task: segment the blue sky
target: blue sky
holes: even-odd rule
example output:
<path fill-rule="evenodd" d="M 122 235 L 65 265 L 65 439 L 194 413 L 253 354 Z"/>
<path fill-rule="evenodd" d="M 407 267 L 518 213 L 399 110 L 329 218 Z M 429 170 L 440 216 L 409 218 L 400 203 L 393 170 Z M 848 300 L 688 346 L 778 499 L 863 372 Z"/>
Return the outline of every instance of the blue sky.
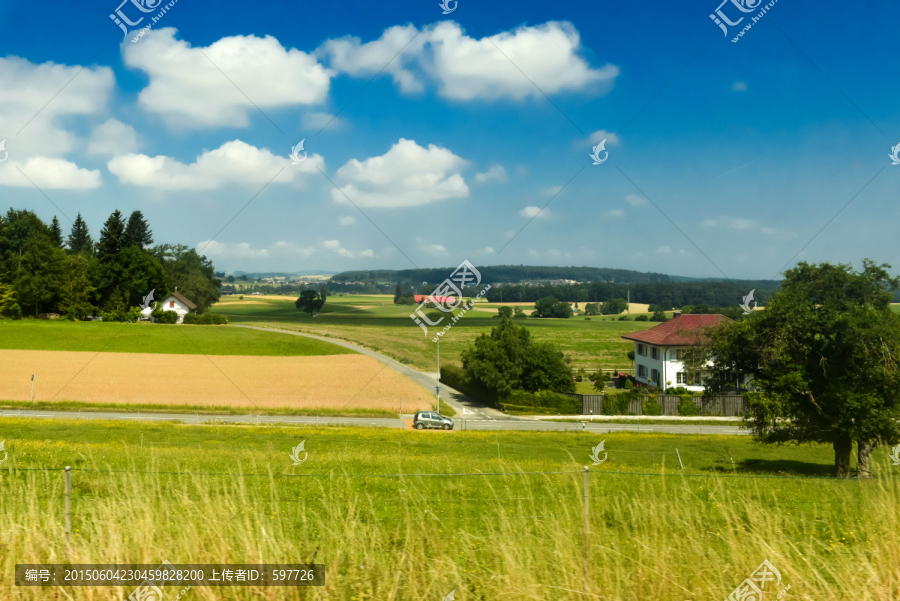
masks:
<path fill-rule="evenodd" d="M 725 37 L 710 17 L 719 3 L 566 3 L 477 3 L 463 0 L 446 16 L 435 0 L 418 2 L 220 3 L 180 0 L 137 42 L 130 41 L 166 3 L 144 14 L 130 0 L 119 10 L 135 22 L 126 41 L 111 17 L 120 3 L 89 0 L 70 10 L 53 7 L 36 16 L 34 3 L 0 1 L 0 135 L 10 156 L 0 167 L 0 206 L 32 209 L 48 221 L 57 213 L 65 229 L 80 210 L 95 236 L 111 210 L 143 211 L 158 242 L 194 244 L 223 271 L 299 271 L 454 266 L 467 259 L 476 264 L 591 265 L 704 277 L 771 278 L 792 260 L 860 263 L 866 257 L 900 266 L 898 184 L 900 169 L 887 157 L 900 138 L 895 80 L 898 64 L 888 26 L 900 20 L 896 4 L 822 6 L 779 0 L 735 43 L 730 40 L 760 9 L 744 14 L 730 1 L 720 9 L 729 19 L 746 18 Z M 602 138 L 609 156 L 598 166 L 587 155 Z M 288 155 L 302 138 L 307 159 L 295 166 Z"/>

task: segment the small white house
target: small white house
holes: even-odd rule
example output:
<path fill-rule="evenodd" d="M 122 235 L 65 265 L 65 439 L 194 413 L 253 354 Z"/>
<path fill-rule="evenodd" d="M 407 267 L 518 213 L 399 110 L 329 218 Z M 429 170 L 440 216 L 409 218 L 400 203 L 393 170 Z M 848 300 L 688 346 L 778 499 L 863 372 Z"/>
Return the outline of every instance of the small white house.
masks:
<path fill-rule="evenodd" d="M 192 312 L 196 309 L 196 305 L 179 293 L 176 287 L 173 293 L 163 300 L 159 309 L 166 311 L 175 311 L 178 315 L 177 323 L 182 323 L 185 315 Z"/>
<path fill-rule="evenodd" d="M 728 318 L 719 314 L 685 315 L 677 311 L 674 318 L 649 329 L 622 336 L 623 338 L 634 342 L 635 364 L 635 380 L 648 385 L 657 385 L 661 388 L 674 387 L 682 387 L 691 391 L 702 391 L 705 387 L 701 384 L 707 375 L 704 371 L 690 373 L 686 369 L 682 360 L 684 351 L 702 341 L 702 331 L 708 327 L 713 326 Z M 736 373 L 734 377 L 735 388 L 744 387 L 752 380 L 752 374 Z"/>

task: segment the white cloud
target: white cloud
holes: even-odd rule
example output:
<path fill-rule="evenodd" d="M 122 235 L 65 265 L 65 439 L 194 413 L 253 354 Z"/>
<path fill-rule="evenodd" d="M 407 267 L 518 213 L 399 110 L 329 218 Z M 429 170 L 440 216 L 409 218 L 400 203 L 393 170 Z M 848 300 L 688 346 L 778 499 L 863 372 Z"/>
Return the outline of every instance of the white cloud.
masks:
<path fill-rule="evenodd" d="M 495 253 L 495 249 L 491 246 L 487 246 L 484 248 L 476 251 L 477 254 L 491 255 Z"/>
<path fill-rule="evenodd" d="M 99 170 L 89 170 L 78 167 L 75 163 L 62 159 L 37 156 L 21 161 L 7 160 L 0 171 L 0 185 L 4 185 L 20 187 L 31 187 L 36 186 L 42 189 L 92 189 L 99 188 L 102 182 Z"/>
<path fill-rule="evenodd" d="M 671 247 L 666 245 L 666 246 L 657 247 L 656 252 L 662 254 L 670 254 L 671 252 Z"/>
<path fill-rule="evenodd" d="M 366 249 L 358 254 L 362 257 L 374 257 L 374 251 L 370 249 Z"/>
<path fill-rule="evenodd" d="M 536 250 L 532 249 L 531 249 L 527 252 L 529 252 L 529 256 L 534 257 L 538 257 L 539 255 L 539 254 Z"/>
<path fill-rule="evenodd" d="M 320 112 L 313 112 L 302 115 L 302 127 L 307 130 L 320 130 L 326 126 L 328 130 L 336 130 L 341 128 L 345 125 L 345 121 L 328 113 Z"/>
<path fill-rule="evenodd" d="M 547 188 L 541 189 L 540 192 L 541 196 L 549 198 L 555 197 L 562 189 L 562 186 L 554 186 Z"/>
<path fill-rule="evenodd" d="M 619 73 L 618 67 L 608 64 L 595 70 L 578 54 L 582 50 L 579 32 L 568 22 L 548 22 L 542 25 L 518 27 L 514 30 L 479 39 L 468 37 L 456 22 L 444 21 L 418 32 L 413 25 L 389 27 L 378 40 L 363 44 L 359 38 L 349 37 L 327 41 L 317 51 L 318 55 L 330 57 L 330 67 L 357 77 L 373 75 L 382 69 L 391 74 L 403 93 L 423 92 L 426 82 L 435 82 L 442 97 L 458 100 L 511 98 L 518 100 L 566 91 L 583 91 L 596 87 L 608 90 Z"/>
<path fill-rule="evenodd" d="M 68 153 L 83 149 L 84 141 L 61 125 L 61 121 L 80 124 L 74 117 L 88 118 L 105 113 L 110 94 L 116 84 L 113 72 L 109 67 L 92 67 L 70 66 L 48 62 L 38 65 L 18 57 L 10 56 L 6 58 L 0 57 L 0 140 L 6 139 L 5 148 L 9 155 L 0 172 L 0 185 L 33 186 L 16 168 L 21 169 L 38 187 L 50 189 L 89 189 L 101 187 L 100 171 L 84 169 L 62 157 Z"/>
<path fill-rule="evenodd" d="M 199 242 L 196 246 L 197 252 L 211 258 L 260 258 L 269 256 L 268 250 L 264 248 L 258 249 L 252 248 L 248 242 L 232 244 L 223 243 L 213 240 Z"/>
<path fill-rule="evenodd" d="M 624 211 L 620 209 L 614 209 L 609 212 L 610 217 L 619 218 L 624 217 Z"/>
<path fill-rule="evenodd" d="M 353 225 L 355 222 L 355 218 L 352 216 L 341 216 L 338 221 L 340 226 L 346 226 Z"/>
<path fill-rule="evenodd" d="M 762 227 L 760 231 L 765 234 L 768 235 L 776 235 L 779 233 L 776 229 L 768 227 Z"/>
<path fill-rule="evenodd" d="M 283 241 L 278 241 L 274 246 L 275 254 L 300 255 L 298 256 L 308 257 L 315 253 L 315 247 L 302 247 L 295 243 Z"/>
<path fill-rule="evenodd" d="M 332 250 L 339 255 L 350 258 L 354 256 L 352 252 L 341 246 L 339 240 L 325 240 L 322 244 L 324 248 Z"/>
<path fill-rule="evenodd" d="M 731 87 L 732 91 L 747 91 L 748 88 L 746 82 L 740 81 L 739 82 L 735 82 Z"/>
<path fill-rule="evenodd" d="M 731 229 L 746 230 L 751 229 L 755 227 L 756 223 L 752 220 L 742 218 L 724 217 L 720 217 L 716 219 L 705 219 L 702 223 L 703 226 L 708 227 L 714 227 L 719 226 L 733 228 Z"/>
<path fill-rule="evenodd" d="M 194 163 L 186 165 L 166 156 L 151 157 L 141 154 L 129 154 L 115 157 L 108 162 L 108 169 L 124 183 L 166 190 L 206 190 L 219 188 L 227 184 L 264 185 L 277 174 L 276 183 L 299 181 L 298 174 L 316 172 L 316 166 L 324 170 L 324 161 L 320 155 L 312 154 L 301 164 L 293 165 L 284 157 L 275 156 L 266 149 L 259 149 L 237 139 L 223 144 L 219 149 L 202 153 Z"/>
<path fill-rule="evenodd" d="M 523 217 L 530 218 L 547 218 L 550 216 L 548 208 L 543 210 L 539 207 L 533 206 L 527 206 L 519 211 L 519 215 Z"/>
<path fill-rule="evenodd" d="M 505 169 L 500 165 L 494 163 L 486 173 L 476 173 L 475 179 L 477 183 L 482 183 L 490 181 L 495 181 L 503 183 L 507 181 L 507 174 Z"/>
<path fill-rule="evenodd" d="M 417 246 L 420 252 L 437 256 L 447 254 L 446 248 L 443 245 L 431 242 L 421 237 L 416 237 L 415 240 Z"/>
<path fill-rule="evenodd" d="M 646 199 L 636 195 L 630 194 L 625 197 L 625 201 L 629 204 L 635 206 L 639 206 L 647 203 Z"/>
<path fill-rule="evenodd" d="M 602 129 L 592 133 L 589 138 L 588 141 L 591 146 L 596 145 L 605 139 L 606 141 L 605 147 L 618 146 L 620 143 L 618 136 L 614 133 Z"/>
<path fill-rule="evenodd" d="M 112 118 L 94 128 L 88 144 L 87 152 L 91 155 L 117 155 L 135 152 L 138 148 L 137 136 L 135 130 L 130 126 Z"/>
<path fill-rule="evenodd" d="M 449 199 L 469 197 L 469 190 L 460 172 L 467 162 L 449 150 L 432 145 L 425 149 L 412 140 L 401 138 L 386 154 L 362 160 L 351 159 L 337 171 L 337 179 L 342 182 L 340 190 L 332 189 L 331 194 L 335 202 L 346 203 L 348 197 L 355 205 L 367 207 L 393 208 L 424 205 Z"/>
<path fill-rule="evenodd" d="M 335 72 L 321 66 L 314 56 L 295 49 L 285 49 L 275 37 L 237 36 L 225 37 L 204 48 L 192 48 L 189 42 L 176 40 L 174 28 L 167 27 L 148 31 L 139 44 L 123 44 L 123 61 L 128 68 L 144 70 L 150 82 L 139 94 L 138 103 L 144 110 L 161 115 L 168 123 L 188 127 L 245 127 L 249 125 L 249 113 L 262 110 L 322 103 L 327 98 L 331 79 Z"/>

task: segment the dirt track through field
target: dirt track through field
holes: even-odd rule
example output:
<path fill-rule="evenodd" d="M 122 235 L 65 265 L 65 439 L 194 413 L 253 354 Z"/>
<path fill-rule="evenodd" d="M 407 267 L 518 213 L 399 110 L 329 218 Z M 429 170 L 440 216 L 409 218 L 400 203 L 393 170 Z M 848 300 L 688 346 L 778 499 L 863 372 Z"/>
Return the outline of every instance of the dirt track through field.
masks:
<path fill-rule="evenodd" d="M 30 400 L 31 374 L 35 374 L 34 399 L 40 401 L 74 401 L 108 403 L 150 403 L 162 405 L 188 405 L 244 407 L 248 409 L 285 408 L 340 409 L 353 399 L 347 408 L 367 408 L 397 411 L 402 397 L 404 413 L 431 408 L 431 397 L 425 389 L 372 358 L 361 355 L 344 355 L 300 357 L 171 355 L 165 354 L 105 353 L 52 351 L 0 350 L 0 400 Z"/>

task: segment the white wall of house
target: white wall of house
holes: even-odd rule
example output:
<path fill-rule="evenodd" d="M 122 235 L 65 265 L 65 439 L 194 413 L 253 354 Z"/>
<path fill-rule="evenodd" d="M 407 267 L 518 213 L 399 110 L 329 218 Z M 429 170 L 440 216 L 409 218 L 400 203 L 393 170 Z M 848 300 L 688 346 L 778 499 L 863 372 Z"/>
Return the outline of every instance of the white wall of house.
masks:
<path fill-rule="evenodd" d="M 184 315 L 190 313 L 190 309 L 185 306 L 177 299 L 173 295 L 164 300 L 160 308 L 165 311 L 175 311 L 178 315 L 177 323 L 182 323 Z"/>
<path fill-rule="evenodd" d="M 659 371 L 659 384 L 662 389 L 680 386 L 692 392 L 702 392 L 704 388 L 700 383 L 708 374 L 701 372 L 699 382 L 696 378 L 690 381 L 679 351 L 683 351 L 689 347 L 656 346 L 645 343 L 634 342 L 635 360 L 635 376 L 637 380 L 649 385 L 656 385 L 654 370 Z M 752 376 L 746 373 L 741 384 L 747 385 Z M 683 375 L 679 382 L 679 373 Z"/>

